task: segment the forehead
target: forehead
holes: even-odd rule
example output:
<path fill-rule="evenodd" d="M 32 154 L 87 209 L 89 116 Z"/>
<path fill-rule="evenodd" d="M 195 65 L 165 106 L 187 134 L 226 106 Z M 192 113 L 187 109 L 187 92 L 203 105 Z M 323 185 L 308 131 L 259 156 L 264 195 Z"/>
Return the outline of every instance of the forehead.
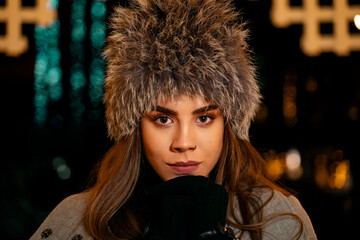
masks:
<path fill-rule="evenodd" d="M 175 108 L 181 106 L 194 107 L 194 108 L 206 106 L 211 104 L 212 103 L 203 97 L 197 95 L 193 96 L 186 95 L 182 94 L 183 95 L 175 96 L 177 97 L 168 98 L 161 100 L 160 99 L 157 103 L 157 106 L 162 106 L 173 107 Z"/>

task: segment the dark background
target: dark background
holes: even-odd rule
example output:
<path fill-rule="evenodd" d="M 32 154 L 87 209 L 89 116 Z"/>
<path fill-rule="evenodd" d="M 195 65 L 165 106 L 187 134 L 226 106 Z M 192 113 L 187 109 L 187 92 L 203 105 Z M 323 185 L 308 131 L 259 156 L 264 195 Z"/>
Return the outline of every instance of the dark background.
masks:
<path fill-rule="evenodd" d="M 241 0 L 236 2 L 237 8 L 243 12 L 243 17 L 251 31 L 250 45 L 254 52 L 254 59 L 258 69 L 258 77 L 268 114 L 264 121 L 255 121 L 250 130 L 250 140 L 262 154 L 272 149 L 280 153 L 296 146 L 301 154 L 304 173 L 299 180 L 282 179 L 286 184 L 298 192 L 298 197 L 311 218 L 319 239 L 346 239 L 356 235 L 356 228 L 360 222 L 357 217 L 360 212 L 359 185 L 359 119 L 358 114 L 349 118 L 350 107 L 358 111 L 360 103 L 360 52 L 353 52 L 348 57 L 339 57 L 332 53 L 324 53 L 317 57 L 309 57 L 303 54 L 299 47 L 299 40 L 302 33 L 302 25 L 293 25 L 285 29 L 274 28 L 269 18 L 271 2 L 266 0 L 252 1 Z M 59 3 L 61 64 L 63 73 L 62 80 L 64 92 L 62 99 L 58 103 L 49 105 L 49 118 L 45 126 L 37 126 L 34 122 L 34 67 L 36 55 L 33 25 L 23 25 L 23 33 L 29 37 L 30 50 L 18 57 L 9 57 L 0 53 L 0 68 L 2 107 L 2 124 L 1 181 L 1 225 L 2 239 L 28 239 L 54 207 L 66 196 L 82 191 L 85 187 L 92 168 L 112 144 L 108 138 L 103 117 L 94 122 L 85 119 L 81 123 L 72 121 L 68 95 L 71 55 L 69 50 L 70 8 L 72 1 L 64 0 Z M 344 154 L 343 158 L 349 160 L 352 182 L 351 188 L 345 191 L 319 187 L 315 181 L 314 161 L 317 154 L 325 153 L 330 154 L 336 150 L 341 150 Z M 297 124 L 290 127 L 285 124 L 282 110 L 284 81 L 288 77 L 294 77 L 296 81 Z M 66 180 L 61 180 L 51 164 L 56 157 L 64 158 L 71 171 L 71 177 Z M 312 92 L 306 91 L 306 84 L 309 79 L 315 79 L 317 83 L 317 90 Z M 53 116 L 61 116 L 61 121 L 54 125 Z M 23 1 L 24 5 L 33 6 L 35 1 Z M 322 31 L 330 33 L 332 28 L 325 26 Z M 4 34 L 5 27 L 3 23 L 0 27 L 0 34 Z M 116 1 L 107 1 L 108 10 Z M 294 5 L 302 5 L 300 1 L 290 1 Z M 319 1 L 326 6 L 333 1 Z M 86 113 L 90 110 L 85 100 Z M 0 6 L 4 6 L 4 1 L 0 1 Z M 85 19 L 90 25 L 90 17 Z M 89 15 L 90 7 L 86 7 Z M 84 44 L 89 45 L 88 39 Z"/>

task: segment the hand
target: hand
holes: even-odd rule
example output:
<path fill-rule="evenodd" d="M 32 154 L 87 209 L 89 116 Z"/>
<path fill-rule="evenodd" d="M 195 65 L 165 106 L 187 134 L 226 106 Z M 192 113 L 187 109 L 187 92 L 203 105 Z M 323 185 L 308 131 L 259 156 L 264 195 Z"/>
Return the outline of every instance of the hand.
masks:
<path fill-rule="evenodd" d="M 206 177 L 200 176 L 185 176 L 173 179 L 155 186 L 151 191 L 151 198 L 152 216 L 150 216 L 152 220 L 149 226 L 146 239 L 164 239 L 168 240 L 201 239 L 225 239 L 223 238 L 214 238 L 215 234 L 211 235 L 211 231 L 219 231 L 219 225 L 224 226 L 227 208 L 228 198 L 226 190 L 223 186 L 216 184 Z M 202 234 L 206 232 L 210 234 Z"/>

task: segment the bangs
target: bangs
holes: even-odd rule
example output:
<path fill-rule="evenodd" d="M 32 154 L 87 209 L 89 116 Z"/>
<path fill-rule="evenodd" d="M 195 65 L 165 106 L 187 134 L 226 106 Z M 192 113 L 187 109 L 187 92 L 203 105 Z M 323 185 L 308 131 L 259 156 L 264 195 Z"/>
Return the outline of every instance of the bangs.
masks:
<path fill-rule="evenodd" d="M 157 104 L 161 102 L 173 101 L 177 101 L 181 96 L 195 97 L 199 97 L 203 99 L 209 103 L 209 104 L 218 106 L 221 112 L 223 112 L 222 108 L 223 104 L 221 98 L 226 90 L 226 88 L 222 89 L 217 84 L 217 89 L 214 89 L 212 84 L 209 84 L 209 79 L 194 78 L 196 76 L 188 76 L 184 75 L 176 77 L 175 78 L 176 74 L 164 74 L 166 75 L 155 77 L 154 87 L 152 87 L 154 90 L 154 96 L 157 96 L 156 100 L 153 104 L 152 108 L 156 107 Z"/>

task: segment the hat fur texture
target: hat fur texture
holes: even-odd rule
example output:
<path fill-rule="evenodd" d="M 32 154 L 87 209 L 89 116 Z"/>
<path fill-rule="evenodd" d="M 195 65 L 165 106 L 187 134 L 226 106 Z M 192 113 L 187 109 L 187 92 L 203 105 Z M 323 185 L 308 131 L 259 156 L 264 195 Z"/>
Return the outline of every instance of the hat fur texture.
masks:
<path fill-rule="evenodd" d="M 106 117 L 109 135 L 113 140 L 118 141 L 122 138 L 133 133 L 139 126 L 141 118 L 146 112 L 154 110 L 158 102 L 176 98 L 183 94 L 203 97 L 212 104 L 218 105 L 225 119 L 230 125 L 235 135 L 240 139 L 248 139 L 248 132 L 251 121 L 254 117 L 259 104 L 261 97 L 255 76 L 255 69 L 251 61 L 246 40 L 248 33 L 243 24 L 239 22 L 239 14 L 227 0 L 134 0 L 129 8 L 116 7 L 110 21 L 111 32 L 108 37 L 104 55 L 107 62 L 104 101 L 106 109 Z"/>

